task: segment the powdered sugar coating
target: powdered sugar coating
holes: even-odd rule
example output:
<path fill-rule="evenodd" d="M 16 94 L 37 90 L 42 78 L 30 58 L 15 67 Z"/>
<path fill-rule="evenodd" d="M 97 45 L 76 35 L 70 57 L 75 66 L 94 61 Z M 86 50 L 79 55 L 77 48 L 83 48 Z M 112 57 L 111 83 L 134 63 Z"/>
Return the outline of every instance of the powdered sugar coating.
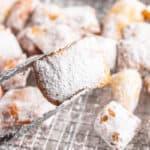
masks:
<path fill-rule="evenodd" d="M 77 40 L 81 37 L 81 33 L 77 30 L 78 31 L 73 30 L 72 28 L 67 25 L 63 24 L 54 25 L 56 24 L 52 25 L 46 26 L 45 25 L 41 26 L 33 26 L 25 28 L 18 36 L 20 43 L 24 47 L 26 51 L 30 52 L 33 47 L 34 50 L 36 46 L 42 53 L 45 53 L 50 52 L 48 53 L 54 52 L 59 49 L 64 47 L 69 44 Z M 27 39 L 28 43 L 24 42 L 24 39 Z M 32 47 L 30 43 L 32 43 L 33 46 Z"/>
<path fill-rule="evenodd" d="M 142 80 L 139 73 L 136 70 L 132 69 L 126 69 L 122 71 L 117 73 L 112 76 L 111 87 L 113 95 L 113 98 L 122 105 L 129 111 L 133 112 L 137 106 L 139 101 L 139 98 L 142 86 Z"/>
<path fill-rule="evenodd" d="M 121 39 L 122 37 L 122 31 L 124 28 L 125 27 L 131 23 L 136 22 L 140 22 L 144 21 L 144 19 L 142 13 L 142 12 L 145 7 L 145 5 L 141 2 L 137 0 L 131 0 L 133 1 L 127 0 L 119 0 L 113 5 L 110 11 L 109 10 L 106 16 L 105 16 L 102 25 L 103 23 L 102 35 L 108 37 L 112 38 L 113 39 Z"/>
<path fill-rule="evenodd" d="M 145 76 L 144 81 L 144 86 L 148 94 L 150 95 L 150 74 L 149 74 Z"/>
<path fill-rule="evenodd" d="M 45 113 L 55 108 L 55 106 L 51 104 L 45 99 L 37 88 L 33 87 L 25 87 L 27 88 L 17 89 L 11 90 L 6 93 L 3 97 L 0 102 L 0 128 L 3 128 L 8 127 L 14 125 L 20 125 L 24 124 L 29 123 L 34 119 L 41 116 Z M 48 123 L 47 121 L 46 123 Z"/>
<path fill-rule="evenodd" d="M 108 67 L 112 70 L 114 70 L 116 68 L 117 52 L 117 42 L 118 41 L 114 40 L 104 37 L 100 36 L 96 38 L 97 42 L 97 47 L 98 45 L 99 49 L 103 55 L 104 59 L 105 62 Z"/>
<path fill-rule="evenodd" d="M 68 24 L 70 24 L 73 28 L 77 28 L 82 29 L 89 32 L 94 33 L 100 33 L 100 26 L 98 21 L 96 17 L 96 13 L 95 9 L 89 6 L 71 6 L 73 7 L 64 8 L 64 15 L 65 15 L 68 22 Z"/>
<path fill-rule="evenodd" d="M 140 119 L 130 112 L 128 111 L 118 103 L 114 101 L 111 102 L 105 106 L 103 110 L 101 110 L 96 119 L 95 122 L 94 126 L 95 130 L 100 137 L 111 147 L 115 150 L 123 150 L 126 146 L 132 139 L 136 133 L 140 125 L 141 121 Z"/>
<path fill-rule="evenodd" d="M 47 4 L 43 3 L 38 3 L 38 5 L 37 6 L 33 12 L 32 16 L 31 16 L 29 24 L 32 26 L 35 25 L 41 26 L 42 25 L 48 26 L 52 24 L 53 23 L 59 22 L 60 24 L 59 19 L 61 17 L 63 17 L 63 10 L 61 8 L 54 4 L 48 3 L 49 4 L 45 3 Z"/>
<path fill-rule="evenodd" d="M 0 30 L 0 72 L 4 72 L 2 71 L 10 69 L 14 67 L 18 64 L 22 62 L 26 59 L 26 55 L 24 55 L 15 37 L 10 31 L 10 30 L 4 28 Z M 28 71 L 24 71 L 23 73 L 20 73 L 11 78 L 3 83 L 2 87 L 6 90 L 13 88 L 19 87 L 21 86 L 25 86 L 26 84 L 26 80 L 28 75 Z"/>
<path fill-rule="evenodd" d="M 98 39 L 98 37 L 88 37 L 90 38 L 86 38 L 79 40 L 80 41 L 74 43 L 70 46 L 63 49 L 55 53 L 36 62 L 35 62 L 33 66 L 36 78 L 37 84 L 44 96 L 45 96 L 49 99 L 48 100 L 54 103 L 58 100 L 59 103 L 63 102 L 66 99 L 74 95 L 74 94 L 82 89 L 87 88 L 94 88 L 103 86 L 107 84 L 110 80 L 109 70 L 105 64 L 103 58 L 102 52 L 99 48 Z"/>
<path fill-rule="evenodd" d="M 23 54 L 21 49 L 15 37 L 11 32 L 9 29 L 6 29 L 2 26 L 1 25 L 0 32 L 0 72 L 3 71 L 4 67 L 5 67 L 6 61 L 8 61 L 10 59 L 14 58 L 19 57 Z M 8 43 L 9 40 L 9 45 Z"/>
<path fill-rule="evenodd" d="M 42 25 L 44 24 L 48 26 L 52 24 L 52 23 L 61 24 L 66 24 L 70 26 L 75 29 L 81 29 L 86 31 L 87 32 L 96 33 L 100 33 L 100 28 L 98 20 L 96 17 L 96 14 L 95 9 L 89 6 L 72 6 L 64 8 L 61 8 L 55 5 L 51 4 L 44 4 L 40 3 L 33 13 L 30 24 L 33 25 Z"/>
<path fill-rule="evenodd" d="M 18 57 L 18 56 L 22 55 L 22 51 L 14 35 L 13 35 L 9 29 L 4 29 L 0 30 L 0 56 L 4 58 L 2 59 L 8 59 L 14 57 Z M 9 41 L 9 45 L 8 43 Z"/>
<path fill-rule="evenodd" d="M 146 70 L 150 70 L 150 50 L 149 52 L 150 46 L 150 41 L 149 43 L 150 35 L 150 25 L 147 23 L 139 23 L 135 24 L 132 24 L 127 27 L 124 32 L 124 39 L 121 41 L 120 42 L 118 46 L 118 68 L 119 70 L 125 68 L 134 68 L 139 70 L 140 71 Z"/>
<path fill-rule="evenodd" d="M 22 0 L 18 1 L 12 9 L 8 18 L 6 22 L 6 25 L 14 31 L 15 33 L 21 31 L 27 22 L 27 21 L 29 18 L 32 12 L 37 5 L 38 4 L 38 0 Z"/>

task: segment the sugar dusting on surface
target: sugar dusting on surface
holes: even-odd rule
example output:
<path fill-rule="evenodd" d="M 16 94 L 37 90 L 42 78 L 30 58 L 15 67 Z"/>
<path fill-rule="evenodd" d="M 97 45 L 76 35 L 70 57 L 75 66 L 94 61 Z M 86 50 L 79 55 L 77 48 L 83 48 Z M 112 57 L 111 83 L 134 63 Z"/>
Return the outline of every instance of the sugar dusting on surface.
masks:
<path fill-rule="evenodd" d="M 0 102 L 0 120 L 2 124 L 8 122 L 8 126 L 11 125 L 15 124 L 15 122 L 22 122 L 23 125 L 23 121 L 27 121 L 28 120 L 30 122 L 38 117 L 42 116 L 42 115 L 50 110 L 55 108 L 55 106 L 51 104 L 45 99 L 37 88 L 33 87 L 25 87 L 27 88 L 16 89 L 8 91 L 3 97 Z M 16 116 L 12 115 L 15 114 L 12 112 L 15 112 Z M 48 123 L 48 122 L 49 121 L 45 122 Z M 11 107 L 8 106 L 13 106 Z M 11 112 L 10 109 L 10 108 L 11 108 Z"/>
<path fill-rule="evenodd" d="M 123 106 L 118 103 L 114 101 L 112 101 L 103 108 L 98 115 L 95 121 L 94 128 L 98 135 L 111 147 L 115 149 L 121 150 L 125 148 L 126 146 L 132 139 L 136 133 L 140 126 L 141 120 L 129 111 L 126 110 Z M 100 118 L 104 116 L 105 115 L 109 116 L 108 117 L 108 120 L 104 122 L 100 122 Z M 112 110 L 115 114 L 115 116 L 114 117 L 109 114 L 109 110 Z"/>
<path fill-rule="evenodd" d="M 147 23 L 136 23 L 128 26 L 124 31 L 124 39 L 120 41 L 118 48 L 118 68 L 119 70 L 125 68 L 134 68 L 140 71 L 149 70 L 150 70 L 150 50 L 149 52 L 150 46 L 150 41 L 149 43 L 150 35 L 150 25 Z"/>
<path fill-rule="evenodd" d="M 34 69 L 38 86 L 39 86 L 45 96 L 49 99 L 53 99 L 62 101 L 70 97 L 77 92 L 82 89 L 87 88 L 94 88 L 98 87 L 99 84 L 107 79 L 109 75 L 105 73 L 106 66 L 103 59 L 103 55 L 99 47 L 99 42 L 102 40 L 97 37 L 88 37 L 90 38 L 85 38 L 81 40 L 62 50 L 52 57 L 47 57 L 34 63 Z"/>

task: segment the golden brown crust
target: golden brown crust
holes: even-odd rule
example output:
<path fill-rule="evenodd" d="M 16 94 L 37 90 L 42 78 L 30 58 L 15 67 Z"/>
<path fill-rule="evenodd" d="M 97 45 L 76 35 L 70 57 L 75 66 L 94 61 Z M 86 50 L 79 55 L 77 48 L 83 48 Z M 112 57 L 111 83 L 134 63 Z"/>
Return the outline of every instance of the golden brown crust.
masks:
<path fill-rule="evenodd" d="M 108 117 L 109 116 L 105 115 L 101 117 L 100 122 L 101 123 L 106 122 L 108 119 Z"/>
<path fill-rule="evenodd" d="M 34 75 L 36 80 L 35 80 L 38 88 L 39 88 L 41 92 L 42 90 L 43 95 L 47 100 L 48 98 L 48 101 L 57 106 L 58 106 L 63 102 L 61 102 L 58 100 L 53 99 L 48 96 L 46 95 L 48 95 L 46 91 L 45 90 L 38 81 L 39 81 L 39 80 L 36 74 L 38 73 L 36 71 L 35 75 Z"/>
<path fill-rule="evenodd" d="M 150 11 L 146 9 L 145 8 L 142 12 L 142 16 L 143 15 L 145 20 L 148 21 L 150 21 Z"/>
<path fill-rule="evenodd" d="M 63 53 L 65 48 L 63 49 L 59 49 L 58 51 L 50 53 L 48 56 L 53 57 L 60 55 Z"/>
<path fill-rule="evenodd" d="M 147 75 L 144 79 L 143 84 L 144 88 L 145 88 L 149 96 L 150 94 L 150 75 Z"/>
<path fill-rule="evenodd" d="M 142 80 L 140 74 L 136 70 L 132 69 L 126 69 L 117 73 L 112 76 L 111 87 L 112 94 L 114 99 L 124 106 L 128 110 L 133 112 L 135 109 L 138 103 L 141 90 L 142 86 Z"/>
<path fill-rule="evenodd" d="M 19 126 L 27 124 L 30 124 L 32 122 L 29 120 L 21 120 L 23 121 L 10 122 L 4 122 L 0 123 L 0 128 L 7 128 L 13 126 L 14 127 L 15 126 Z"/>
<path fill-rule="evenodd" d="M 109 68 L 108 69 L 107 65 L 105 65 L 105 72 L 106 76 L 104 81 L 102 82 L 100 82 L 99 86 L 96 88 L 101 88 L 107 85 L 111 82 L 111 76 Z"/>
<path fill-rule="evenodd" d="M 12 104 L 8 104 L 7 107 L 9 112 L 12 117 L 13 115 L 13 118 L 18 119 L 19 108 L 18 108 L 16 104 L 10 103 Z"/>
<path fill-rule="evenodd" d="M 48 102 L 49 101 L 53 104 L 57 106 L 58 106 L 62 103 L 58 100 L 57 100 L 50 98 L 47 96 L 47 92 L 45 90 L 41 85 L 39 82 L 39 81 L 37 74 L 39 73 L 34 71 L 34 75 L 36 84 L 40 91 L 42 91 L 43 95 L 47 100 L 48 98 Z M 34 68 L 33 67 L 33 69 L 34 69 Z"/>
<path fill-rule="evenodd" d="M 0 98 L 3 96 L 4 92 L 1 86 L 0 87 Z"/>
<path fill-rule="evenodd" d="M 112 134 L 112 140 L 118 142 L 119 140 L 119 133 L 115 132 Z"/>
<path fill-rule="evenodd" d="M 114 111 L 110 108 L 109 107 L 108 112 L 111 117 L 115 117 L 116 115 Z"/>

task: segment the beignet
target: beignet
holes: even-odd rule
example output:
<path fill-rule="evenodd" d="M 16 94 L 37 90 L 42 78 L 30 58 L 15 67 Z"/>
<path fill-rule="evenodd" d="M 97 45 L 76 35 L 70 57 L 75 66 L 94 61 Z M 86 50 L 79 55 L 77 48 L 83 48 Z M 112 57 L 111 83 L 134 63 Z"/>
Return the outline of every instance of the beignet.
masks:
<path fill-rule="evenodd" d="M 120 70 L 124 68 L 133 68 L 138 70 L 142 73 L 144 71 L 149 71 L 150 69 L 150 50 L 149 52 L 150 46 L 150 41 L 149 43 L 150 35 L 150 24 L 146 23 L 135 23 L 137 24 L 132 24 L 125 28 L 124 33 L 124 39 L 120 41 L 119 45 L 118 46 L 118 66 L 118 70 Z"/>
<path fill-rule="evenodd" d="M 140 75 L 136 70 L 132 69 L 125 69 L 120 72 L 116 73 L 117 74 L 112 75 L 111 85 L 112 95 L 113 93 L 113 98 L 122 105 L 129 111 L 134 112 L 134 111 L 138 104 L 139 100 L 139 98 L 142 86 L 142 80 Z"/>
<path fill-rule="evenodd" d="M 3 97 L 0 101 L 0 129 L 13 126 L 19 126 L 24 124 L 28 124 L 32 121 L 38 117 L 42 116 L 45 113 L 55 108 L 55 106 L 51 104 L 45 99 L 37 88 L 33 87 L 27 87 L 25 88 L 9 90 Z M 47 123 L 44 125 L 48 124 L 48 121 L 44 122 Z"/>
<path fill-rule="evenodd" d="M 22 30 L 27 23 L 27 22 L 31 15 L 34 9 L 37 5 L 38 4 L 38 0 L 19 0 L 13 7 L 10 12 L 10 14 L 7 19 L 6 24 L 6 26 L 10 28 L 16 33 Z"/>
<path fill-rule="evenodd" d="M 102 87 L 109 83 L 110 81 L 110 73 L 109 69 L 105 63 L 104 62 L 103 56 L 102 52 L 99 47 L 99 37 L 88 37 L 90 38 L 85 38 L 73 43 L 73 44 L 45 57 L 45 58 L 41 59 L 33 64 L 33 67 L 37 84 L 44 96 L 51 102 L 57 105 L 58 105 L 78 92 L 83 89 L 90 88 L 95 88 Z"/>
<path fill-rule="evenodd" d="M 130 24 L 136 22 L 143 22 L 144 20 L 144 16 L 143 18 L 142 12 L 145 7 L 145 5 L 141 2 L 137 0 L 118 0 L 112 7 L 108 12 L 104 18 L 102 24 L 102 35 L 113 39 L 117 39 L 118 40 L 122 38 L 122 32 L 125 27 Z"/>
<path fill-rule="evenodd" d="M 13 35 L 9 29 L 1 28 L 0 31 L 0 72 L 1 72 L 5 71 L 14 67 L 20 63 L 24 61 L 25 61 L 26 57 L 25 53 L 24 55 L 17 41 L 15 36 Z M 5 90 L 22 86 L 25 86 L 27 77 L 28 75 L 28 71 L 24 71 L 24 72 L 18 74 L 10 78 L 10 79 L 3 82 L 2 87 Z"/>

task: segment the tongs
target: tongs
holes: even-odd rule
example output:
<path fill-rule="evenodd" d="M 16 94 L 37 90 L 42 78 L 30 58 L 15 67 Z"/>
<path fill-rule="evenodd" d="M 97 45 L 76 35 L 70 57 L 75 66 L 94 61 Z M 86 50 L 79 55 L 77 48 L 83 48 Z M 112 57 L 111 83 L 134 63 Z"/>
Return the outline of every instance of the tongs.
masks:
<path fill-rule="evenodd" d="M 80 91 L 68 99 L 64 101 L 61 105 L 58 106 L 54 109 L 46 113 L 41 117 L 39 117 L 31 122 L 30 124 L 23 125 L 16 131 L 18 132 L 12 133 L 6 133 L 4 136 L 0 137 L 0 144 L 2 144 L 6 142 L 11 140 L 12 139 L 17 138 L 24 135 L 26 133 L 32 129 L 38 126 L 43 122 L 54 115 L 58 112 L 64 109 L 72 103 L 78 98 L 82 95 L 84 95 L 88 90 L 89 89 L 85 89 Z M 25 70 L 31 66 L 35 61 L 37 61 L 42 58 L 47 56 L 49 54 L 43 54 L 39 55 L 28 58 L 22 63 L 13 68 L 3 72 L 3 73 L 0 74 L 0 85 L 6 80 L 19 73 Z"/>

